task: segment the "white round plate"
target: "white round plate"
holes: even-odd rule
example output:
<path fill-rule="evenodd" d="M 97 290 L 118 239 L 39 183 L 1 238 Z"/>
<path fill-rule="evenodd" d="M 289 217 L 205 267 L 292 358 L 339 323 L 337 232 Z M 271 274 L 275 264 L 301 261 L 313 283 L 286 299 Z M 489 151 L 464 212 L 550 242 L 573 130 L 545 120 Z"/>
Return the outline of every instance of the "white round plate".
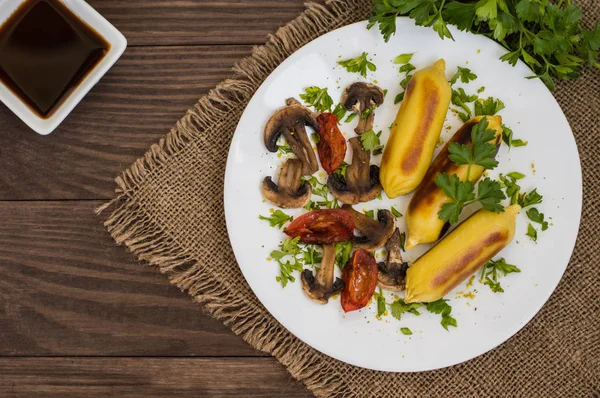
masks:
<path fill-rule="evenodd" d="M 228 230 L 235 256 L 248 283 L 262 303 L 285 328 L 312 347 L 336 359 L 358 366 L 376 370 L 402 372 L 429 370 L 457 364 L 482 354 L 501 344 L 527 324 L 547 300 L 563 275 L 575 244 L 580 218 L 582 189 L 579 156 L 569 125 L 553 96 L 539 79 L 525 79 L 532 73 L 521 61 L 514 67 L 498 59 L 506 51 L 488 38 L 450 29 L 456 41 L 441 40 L 432 29 L 415 26 L 410 19 L 398 18 L 396 35 L 386 44 L 377 29 L 367 30 L 365 21 L 344 27 L 322 36 L 303 47 L 283 62 L 263 83 L 249 103 L 240 120 L 231 144 L 225 178 L 225 211 Z M 376 110 L 375 131 L 383 130 L 381 139 L 384 144 L 399 106 L 393 104 L 402 76 L 391 60 L 401 53 L 415 53 L 411 62 L 419 69 L 429 65 L 439 58 L 447 60 L 447 77 L 452 76 L 458 66 L 467 67 L 479 77 L 466 85 L 459 83 L 469 94 L 484 86 L 481 98 L 492 96 L 502 100 L 506 107 L 500 113 L 505 124 L 513 129 L 514 137 L 528 141 L 528 146 L 509 149 L 503 144 L 498 155 L 499 167 L 489 173 L 493 179 L 500 173 L 519 171 L 527 176 L 519 183 L 525 192 L 535 188 L 545 197 L 538 208 L 550 223 L 548 230 L 542 232 L 539 227 L 537 244 L 526 236 L 528 221 L 524 211 L 518 217 L 515 238 L 499 255 L 523 271 L 500 279 L 505 293 L 494 293 L 477 279 L 469 289 L 464 283 L 448 295 L 458 326 L 447 331 L 440 325 L 440 317 L 423 309 L 420 316 L 405 314 L 400 321 L 390 316 L 377 320 L 375 302 L 362 310 L 344 314 L 338 299 L 331 299 L 328 305 L 315 304 L 302 293 L 299 279 L 283 288 L 274 278 L 280 273 L 278 263 L 266 260 L 285 236 L 280 230 L 259 219 L 258 214 L 267 215 L 273 206 L 263 201 L 260 186 L 265 175 L 277 176 L 283 160 L 265 149 L 262 136 L 265 124 L 274 111 L 283 106 L 286 98 L 299 96 L 307 86 L 327 87 L 336 104 L 345 86 L 355 81 L 370 81 L 389 91 L 383 105 Z M 369 72 L 366 79 L 337 65 L 337 60 L 358 57 L 365 50 L 377 67 L 376 72 Z M 355 206 L 358 210 L 396 207 L 403 214 L 410 199 L 409 195 L 391 200 L 386 198 Z M 446 141 L 463 123 L 450 111 L 441 137 Z M 429 245 L 422 245 L 405 253 L 404 259 L 411 262 L 427 249 Z M 341 130 L 349 138 L 354 135 L 355 121 L 342 125 Z M 400 327 L 409 327 L 413 333 L 410 337 L 400 333 Z M 296 216 L 306 211 L 297 209 L 285 212 Z M 371 162 L 379 164 L 382 156 L 374 156 Z M 405 230 L 404 220 L 399 218 L 399 228 Z M 322 170 L 316 174 L 326 180 Z"/>

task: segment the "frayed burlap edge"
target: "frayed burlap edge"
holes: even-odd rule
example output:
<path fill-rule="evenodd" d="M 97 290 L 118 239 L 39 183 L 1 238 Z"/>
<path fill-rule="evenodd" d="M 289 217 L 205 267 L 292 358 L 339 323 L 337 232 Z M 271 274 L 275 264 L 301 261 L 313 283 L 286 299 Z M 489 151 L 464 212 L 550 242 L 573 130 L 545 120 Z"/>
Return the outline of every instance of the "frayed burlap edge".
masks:
<path fill-rule="evenodd" d="M 135 191 L 151 174 L 161 168 L 166 160 L 173 156 L 208 130 L 218 121 L 229 116 L 229 112 L 236 107 L 243 106 L 269 73 L 294 51 L 309 41 L 328 31 L 365 18 L 368 14 L 368 2 L 336 0 L 329 0 L 325 5 L 307 2 L 305 12 L 270 37 L 266 45 L 254 48 L 252 55 L 234 66 L 234 77 L 221 83 L 198 101 L 163 139 L 151 147 L 149 151 L 115 179 L 117 197 L 95 210 L 98 214 L 107 209 L 111 211 L 104 224 L 116 243 L 124 245 L 141 260 L 169 275 L 171 283 L 186 291 L 214 317 L 222 321 L 254 348 L 271 354 L 286 367 L 293 377 L 301 381 L 317 396 L 347 396 L 353 394 L 336 371 L 322 363 L 316 352 L 305 345 L 296 345 L 297 349 L 290 349 L 292 336 L 274 319 L 256 319 L 258 315 L 248 308 L 243 300 L 230 294 L 226 284 L 198 277 L 202 273 L 203 265 L 194 259 L 192 255 L 156 223 L 138 202 Z"/>

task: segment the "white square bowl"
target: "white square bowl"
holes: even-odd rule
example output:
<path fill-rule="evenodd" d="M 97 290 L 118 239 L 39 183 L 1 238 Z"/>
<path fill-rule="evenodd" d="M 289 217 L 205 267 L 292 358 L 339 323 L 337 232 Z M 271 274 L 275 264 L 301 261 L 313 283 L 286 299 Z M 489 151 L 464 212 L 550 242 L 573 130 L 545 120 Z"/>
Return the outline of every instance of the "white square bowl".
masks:
<path fill-rule="evenodd" d="M 59 106 L 50 117 L 45 119 L 41 117 L 32 110 L 16 95 L 0 81 L 0 100 L 25 123 L 32 129 L 42 135 L 50 134 L 70 113 L 81 100 L 105 74 L 121 56 L 127 47 L 127 40 L 118 30 L 101 15 L 83 0 L 59 0 L 77 16 L 97 32 L 110 44 L 110 48 L 103 58 Z M 0 27 L 17 8 L 27 0 L 0 0 Z"/>

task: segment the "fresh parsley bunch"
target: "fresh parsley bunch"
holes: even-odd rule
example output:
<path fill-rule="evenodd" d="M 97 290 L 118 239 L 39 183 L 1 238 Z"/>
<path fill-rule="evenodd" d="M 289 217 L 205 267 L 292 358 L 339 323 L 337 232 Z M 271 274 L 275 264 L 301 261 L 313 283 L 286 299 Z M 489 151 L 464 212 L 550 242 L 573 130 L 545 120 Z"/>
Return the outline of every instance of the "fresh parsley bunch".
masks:
<path fill-rule="evenodd" d="M 550 89 L 554 88 L 553 77 L 566 80 L 578 77 L 582 68 L 587 65 L 599 69 L 598 57 L 600 48 L 600 22 L 596 22 L 592 30 L 584 29 L 581 24 L 582 12 L 569 0 L 558 0 L 554 2 L 547 0 L 481 0 L 477 1 L 441 0 L 373 0 L 373 6 L 368 28 L 377 24 L 386 41 L 396 32 L 396 16 L 408 16 L 415 20 L 416 25 L 432 27 L 442 38 L 454 39 L 447 27 L 447 23 L 456 25 L 457 29 L 487 36 L 502 44 L 509 52 L 500 58 L 514 66 L 520 58 L 536 73 L 532 77 L 539 77 Z"/>

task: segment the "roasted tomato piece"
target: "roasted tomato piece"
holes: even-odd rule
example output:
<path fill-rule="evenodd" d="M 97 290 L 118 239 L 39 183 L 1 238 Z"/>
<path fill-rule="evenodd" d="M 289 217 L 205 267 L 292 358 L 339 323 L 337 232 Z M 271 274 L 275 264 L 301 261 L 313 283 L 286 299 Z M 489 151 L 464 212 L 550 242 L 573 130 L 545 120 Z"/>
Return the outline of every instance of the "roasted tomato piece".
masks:
<path fill-rule="evenodd" d="M 318 134 L 320 140 L 317 146 L 318 153 L 321 164 L 329 175 L 339 167 L 340 167 L 345 157 L 347 147 L 346 140 L 338 128 L 338 120 L 337 116 L 331 113 L 322 113 L 316 118 L 319 126 Z"/>
<path fill-rule="evenodd" d="M 329 244 L 347 241 L 353 237 L 354 228 L 354 221 L 351 215 L 344 210 L 338 209 L 325 209 L 321 210 L 313 210 L 295 219 L 283 232 L 293 238 L 300 236 L 300 241 L 304 243 L 313 244 Z"/>
<path fill-rule="evenodd" d="M 342 279 L 344 282 L 344 287 L 341 294 L 341 304 L 344 311 L 348 312 L 360 309 L 367 305 L 373 294 L 376 288 L 378 276 L 378 268 L 375 258 L 372 253 L 358 248 L 353 254 L 344 268 L 342 274 Z"/>

